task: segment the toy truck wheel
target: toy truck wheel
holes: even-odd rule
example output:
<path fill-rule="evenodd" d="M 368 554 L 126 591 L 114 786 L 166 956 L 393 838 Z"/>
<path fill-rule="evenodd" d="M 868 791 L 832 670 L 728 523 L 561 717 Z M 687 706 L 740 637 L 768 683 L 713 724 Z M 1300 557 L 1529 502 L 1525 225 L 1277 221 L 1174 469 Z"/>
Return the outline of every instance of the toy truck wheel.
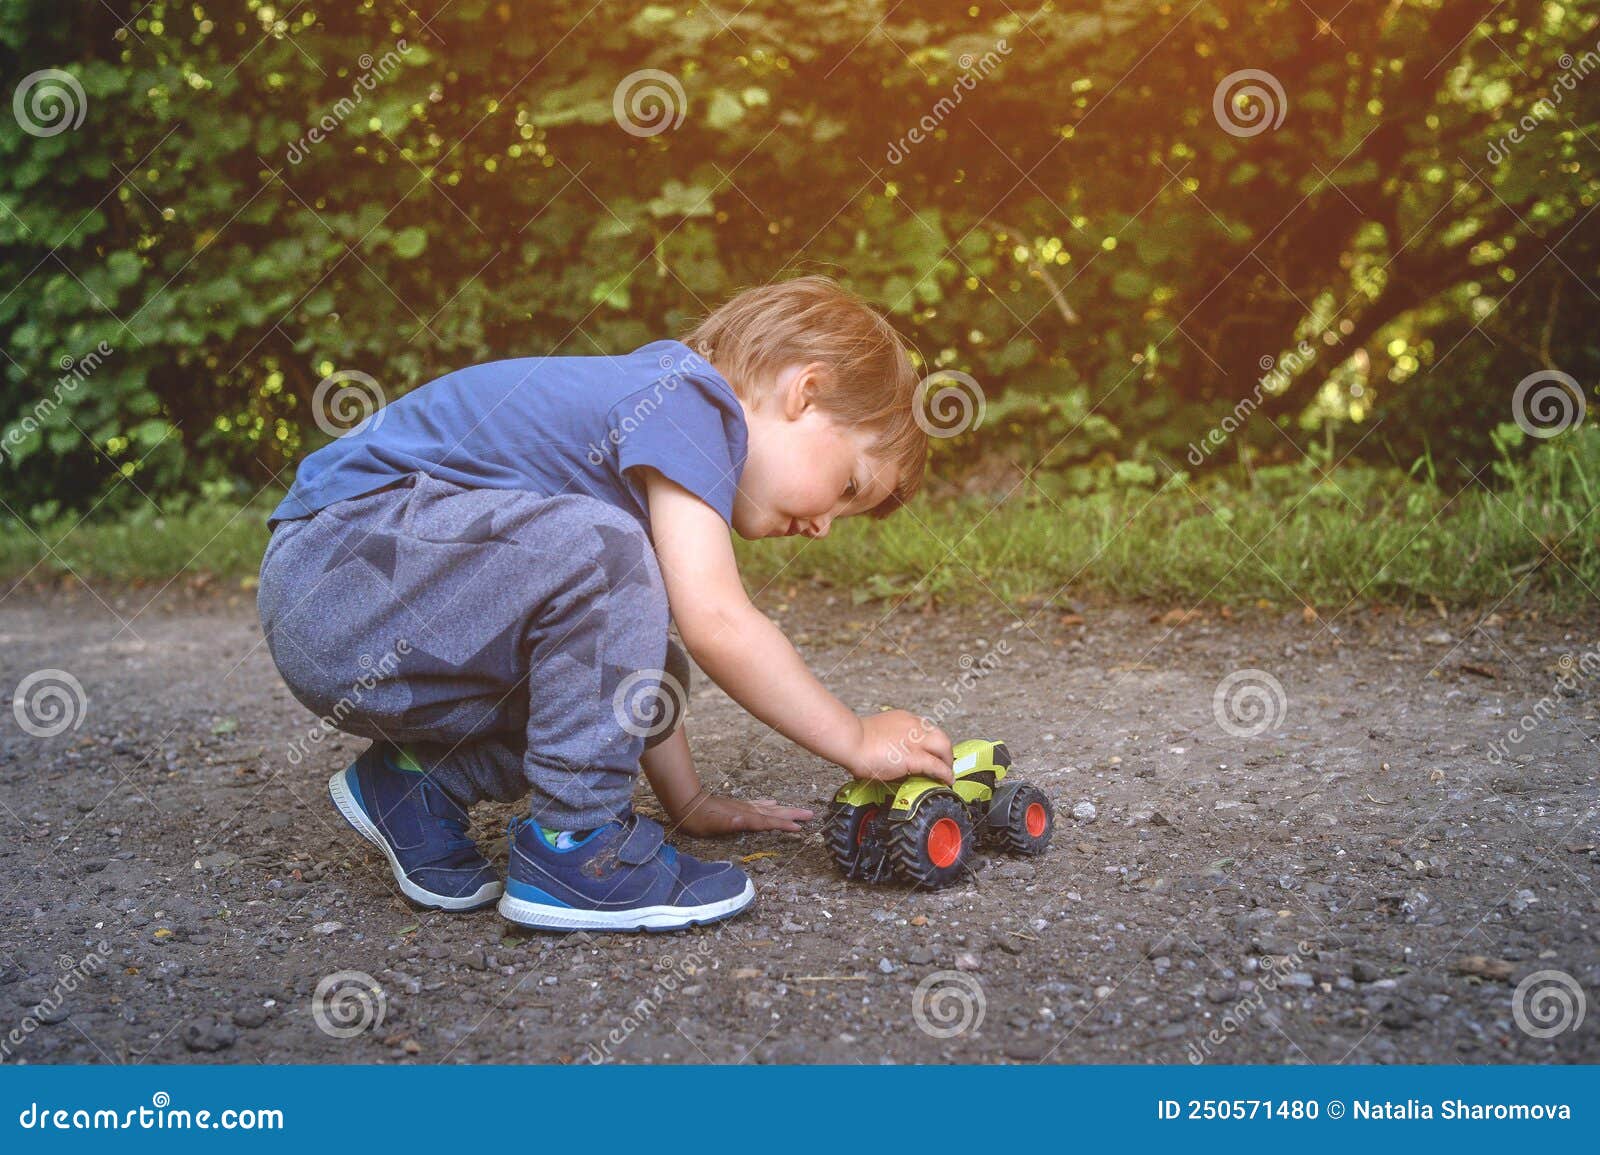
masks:
<path fill-rule="evenodd" d="M 855 806 L 835 805 L 829 815 L 824 831 L 824 842 L 839 869 L 851 880 L 879 881 L 888 873 L 887 848 L 883 845 L 878 818 L 881 808 L 876 805 Z"/>
<path fill-rule="evenodd" d="M 890 823 L 889 851 L 896 871 L 903 880 L 914 885 L 936 888 L 948 885 L 964 873 L 975 843 L 975 832 L 965 805 L 954 794 L 943 792 L 924 798 L 913 817 Z"/>
<path fill-rule="evenodd" d="M 1011 801 L 1009 818 L 999 840 L 1005 849 L 1013 853 L 1031 856 L 1042 855 L 1049 846 L 1053 832 L 1053 807 L 1048 797 L 1035 786 L 1024 784 L 1018 787 Z"/>

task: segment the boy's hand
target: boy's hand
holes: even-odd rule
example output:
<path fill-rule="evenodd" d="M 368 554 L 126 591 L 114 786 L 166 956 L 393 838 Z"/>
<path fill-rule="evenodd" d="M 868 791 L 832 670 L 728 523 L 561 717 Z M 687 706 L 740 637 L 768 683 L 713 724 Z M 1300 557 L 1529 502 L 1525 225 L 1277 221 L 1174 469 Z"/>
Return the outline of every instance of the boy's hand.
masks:
<path fill-rule="evenodd" d="M 800 822 L 811 820 L 813 812 L 806 809 L 782 806 L 772 799 L 763 799 L 750 802 L 702 790 L 684 806 L 682 813 L 671 815 L 677 830 L 692 837 L 708 837 L 754 831 L 800 831 Z"/>
<path fill-rule="evenodd" d="M 860 717 L 861 733 L 854 759 L 846 767 L 855 778 L 885 781 L 894 781 L 917 773 L 947 784 L 953 783 L 952 745 L 946 733 L 903 709 Z"/>

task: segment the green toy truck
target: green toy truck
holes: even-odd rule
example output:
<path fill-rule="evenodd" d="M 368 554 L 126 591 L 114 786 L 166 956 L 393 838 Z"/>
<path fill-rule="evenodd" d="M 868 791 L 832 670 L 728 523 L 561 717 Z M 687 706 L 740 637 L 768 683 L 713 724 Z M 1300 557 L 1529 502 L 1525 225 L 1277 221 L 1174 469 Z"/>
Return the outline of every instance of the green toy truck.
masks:
<path fill-rule="evenodd" d="M 893 875 L 912 885 L 935 888 L 954 882 L 964 871 L 980 839 L 1014 853 L 1037 857 L 1048 848 L 1053 831 L 1053 807 L 1048 797 L 1036 787 L 1007 775 L 1012 761 L 1003 741 L 967 740 L 954 746 L 954 786 L 947 786 L 929 777 L 913 776 L 896 782 L 852 781 L 837 791 L 824 828 L 825 845 L 847 878 L 878 883 Z"/>

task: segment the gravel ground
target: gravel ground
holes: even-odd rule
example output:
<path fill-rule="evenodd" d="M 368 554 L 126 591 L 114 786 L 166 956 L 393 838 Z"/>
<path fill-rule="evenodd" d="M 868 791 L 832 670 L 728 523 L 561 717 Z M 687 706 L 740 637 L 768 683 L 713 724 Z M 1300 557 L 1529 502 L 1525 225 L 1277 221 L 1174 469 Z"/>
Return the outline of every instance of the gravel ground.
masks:
<path fill-rule="evenodd" d="M 969 880 L 936 894 L 844 883 L 812 834 L 681 844 L 694 853 L 746 858 L 761 892 L 751 912 L 725 925 L 676 936 L 551 936 L 514 932 L 493 913 L 418 913 L 400 899 L 376 855 L 335 817 L 323 782 L 361 747 L 355 739 L 309 740 L 315 720 L 286 693 L 263 648 L 250 594 L 164 590 L 16 590 L 0 604 L 0 684 L 44 737 L 27 734 L 11 709 L 0 716 L 0 1043 L 0 1061 L 27 1062 L 939 1062 L 1600 1062 L 1600 918 L 1600 803 L 1597 779 L 1600 691 L 1560 663 L 1596 650 L 1600 621 L 1351 608 L 1332 622 L 1263 607 L 1182 619 L 1131 606 L 1056 608 L 1023 624 L 1009 611 L 887 611 L 801 590 L 764 604 L 854 709 L 896 705 L 935 713 L 956 737 L 1005 737 L 1021 772 L 1056 800 L 1059 830 L 1043 859 L 980 858 Z M 769 734 L 702 678 L 691 696 L 689 728 L 704 777 L 736 792 L 822 806 L 841 773 Z M 503 861 L 506 808 L 483 807 L 474 828 Z M 65 671 L 83 688 L 53 717 L 44 670 Z M 1527 714 L 1531 732 L 1503 756 L 1490 745 Z"/>

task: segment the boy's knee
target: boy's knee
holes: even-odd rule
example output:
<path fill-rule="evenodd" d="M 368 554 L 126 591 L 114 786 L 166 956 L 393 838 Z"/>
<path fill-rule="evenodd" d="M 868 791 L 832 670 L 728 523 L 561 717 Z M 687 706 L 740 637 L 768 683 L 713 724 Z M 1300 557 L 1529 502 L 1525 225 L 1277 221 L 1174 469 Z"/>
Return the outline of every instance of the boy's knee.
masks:
<path fill-rule="evenodd" d="M 569 504 L 563 514 L 588 531 L 586 537 L 581 533 L 574 535 L 585 541 L 586 549 L 602 574 L 609 594 L 644 593 L 664 602 L 664 590 L 649 533 L 636 519 L 606 503 L 586 496 L 574 496 L 563 500 Z"/>
<path fill-rule="evenodd" d="M 648 583 L 655 570 L 654 550 L 647 531 L 637 520 L 609 506 L 601 504 L 602 513 L 594 519 L 593 530 L 599 541 L 598 559 L 612 587 L 622 587 L 635 582 Z"/>

